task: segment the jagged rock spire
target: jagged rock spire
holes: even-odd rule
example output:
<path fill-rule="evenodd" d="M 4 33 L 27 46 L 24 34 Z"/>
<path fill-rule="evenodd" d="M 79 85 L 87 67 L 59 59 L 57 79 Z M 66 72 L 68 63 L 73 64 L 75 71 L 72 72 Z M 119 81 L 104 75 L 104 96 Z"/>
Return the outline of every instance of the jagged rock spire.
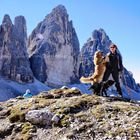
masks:
<path fill-rule="evenodd" d="M 17 32 L 17 36 L 19 36 L 21 38 L 26 40 L 24 40 L 26 43 L 27 39 L 27 32 L 26 21 L 24 17 L 25 16 L 19 16 L 15 17 L 14 23 L 14 27 L 18 30 L 16 30 Z"/>
<path fill-rule="evenodd" d="M 5 14 L 2 22 L 2 26 L 6 26 L 4 25 L 11 26 L 12 24 L 12 22 L 9 15 L 7 13 L 6 16 Z"/>
<path fill-rule="evenodd" d="M 33 80 L 33 74 L 30 68 L 30 65 L 27 52 L 27 37 L 26 26 L 26 22 L 23 16 L 17 17 L 15 19 L 15 24 L 13 25 L 12 23 L 9 15 L 5 15 L 1 26 L 0 27 L 0 57 L 1 55 L 0 64 L 0 76 L 4 77 L 4 78 L 13 80 L 21 83 L 24 82 L 32 82 Z"/>
<path fill-rule="evenodd" d="M 74 28 L 72 24 L 72 21 L 69 21 L 67 12 L 64 6 L 60 5 L 53 9 L 51 13 L 47 15 L 43 21 L 38 24 L 38 25 L 33 31 L 29 38 L 28 50 L 31 62 L 31 66 L 34 74 L 37 79 L 49 85 L 54 86 L 64 85 L 72 83 L 77 82 L 79 77 L 78 73 L 79 67 L 79 42 Z"/>

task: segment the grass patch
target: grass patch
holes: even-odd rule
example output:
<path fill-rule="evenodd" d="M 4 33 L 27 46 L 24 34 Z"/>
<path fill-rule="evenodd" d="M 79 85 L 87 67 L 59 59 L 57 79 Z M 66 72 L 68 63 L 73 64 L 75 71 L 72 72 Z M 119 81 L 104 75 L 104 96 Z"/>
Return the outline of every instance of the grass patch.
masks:
<path fill-rule="evenodd" d="M 22 129 L 21 133 L 24 134 L 28 133 L 30 131 L 35 132 L 37 130 L 35 128 L 31 123 L 27 122 L 22 125 Z"/>
<path fill-rule="evenodd" d="M 10 110 L 10 116 L 9 114 L 8 118 L 11 123 L 19 122 L 17 121 L 21 122 L 24 122 L 25 120 L 25 115 L 27 111 L 23 110 L 18 109 L 20 108 L 15 107 Z"/>

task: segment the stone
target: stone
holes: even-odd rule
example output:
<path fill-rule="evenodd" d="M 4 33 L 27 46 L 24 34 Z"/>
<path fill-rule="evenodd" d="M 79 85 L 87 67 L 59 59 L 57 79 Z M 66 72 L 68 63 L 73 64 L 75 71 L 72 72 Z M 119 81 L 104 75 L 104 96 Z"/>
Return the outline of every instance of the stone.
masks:
<path fill-rule="evenodd" d="M 15 125 L 13 124 L 7 124 L 9 125 L 5 126 L 5 128 L 0 127 L 0 138 L 6 138 L 4 137 L 11 134 L 13 129 Z"/>
<path fill-rule="evenodd" d="M 10 114 L 10 110 L 6 109 L 2 109 L 4 110 L 0 111 L 0 116 L 6 116 L 6 117 Z"/>
<path fill-rule="evenodd" d="M 48 126 L 51 125 L 51 121 L 54 115 L 53 113 L 48 110 L 48 109 L 45 108 L 41 110 L 32 110 L 27 113 L 25 119 L 33 124 L 42 125 Z"/>
<path fill-rule="evenodd" d="M 66 10 L 64 6 L 60 5 L 53 9 L 51 13 L 47 15 L 43 21 L 38 24 L 38 25 L 33 31 L 29 38 L 28 43 L 28 51 L 30 59 L 32 71 L 33 71 L 35 77 L 40 81 L 50 86 L 55 87 L 56 87 L 78 82 L 79 80 L 79 56 L 80 52 L 79 47 L 79 43 L 77 35 L 73 26 L 72 21 L 69 21 L 68 15 Z"/>
<path fill-rule="evenodd" d="M 60 117 L 58 114 L 55 114 L 52 118 L 52 120 L 51 120 L 54 124 L 58 124 L 61 118 Z"/>
<path fill-rule="evenodd" d="M 62 86 L 61 89 L 68 89 L 68 87 L 66 86 Z"/>

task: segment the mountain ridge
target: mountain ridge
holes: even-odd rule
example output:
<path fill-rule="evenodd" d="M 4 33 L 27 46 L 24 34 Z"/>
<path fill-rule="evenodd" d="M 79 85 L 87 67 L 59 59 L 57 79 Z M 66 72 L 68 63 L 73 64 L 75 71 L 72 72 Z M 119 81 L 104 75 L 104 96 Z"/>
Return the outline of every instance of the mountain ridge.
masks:
<path fill-rule="evenodd" d="M 2 78 L 22 83 L 33 83 L 35 77 L 37 79 L 42 83 L 52 87 L 60 87 L 64 85 L 76 84 L 80 84 L 78 79 L 82 76 L 89 76 L 94 71 L 93 56 L 96 50 L 102 50 L 106 54 L 109 50 L 109 46 L 112 42 L 109 37 L 103 29 L 95 30 L 92 33 L 92 35 L 83 46 L 80 51 L 79 41 L 74 27 L 71 20 L 69 20 L 69 16 L 66 9 L 63 5 L 59 5 L 53 9 L 37 26 L 33 31 L 27 39 L 27 32 L 26 21 L 23 16 L 19 16 L 15 18 L 15 22 L 13 25 L 9 15 L 5 15 L 2 25 L 0 25 L 0 35 L 1 57 L 4 56 L 0 64 L 0 75 Z M 130 72 L 125 68 L 122 80 L 123 85 L 136 91 L 140 93 L 140 89 L 138 85 Z M 7 44 L 8 44 L 9 40 L 11 44 L 10 48 Z M 5 44 L 8 49 L 4 49 Z"/>

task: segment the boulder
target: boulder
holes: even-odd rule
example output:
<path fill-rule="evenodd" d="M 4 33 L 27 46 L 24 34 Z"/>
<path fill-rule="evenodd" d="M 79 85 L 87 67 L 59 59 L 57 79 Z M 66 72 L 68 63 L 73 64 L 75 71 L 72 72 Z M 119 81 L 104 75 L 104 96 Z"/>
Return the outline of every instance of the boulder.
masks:
<path fill-rule="evenodd" d="M 49 109 L 43 108 L 45 109 L 37 110 L 32 110 L 27 113 L 25 119 L 33 124 L 42 125 L 48 126 L 51 125 L 51 121 L 54 115 L 53 113 L 48 110 Z"/>

